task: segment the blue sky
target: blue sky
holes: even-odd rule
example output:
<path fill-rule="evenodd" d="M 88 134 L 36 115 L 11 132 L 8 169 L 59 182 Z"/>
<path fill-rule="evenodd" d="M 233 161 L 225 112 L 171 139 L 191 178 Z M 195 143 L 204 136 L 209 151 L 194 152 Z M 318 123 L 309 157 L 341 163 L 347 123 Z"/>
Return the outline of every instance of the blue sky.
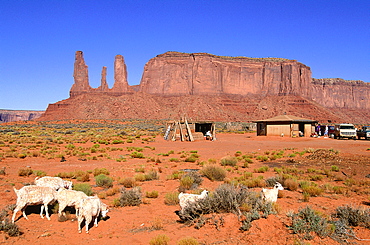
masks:
<path fill-rule="evenodd" d="M 344 79 L 370 81 L 370 0 L 328 0 L 324 1 L 294 0 L 214 1 L 198 0 L 179 1 L 113 0 L 100 1 L 88 0 L 0 0 L 0 109 L 45 110 L 49 104 L 68 98 L 70 89 L 73 83 L 73 68 L 75 51 L 80 50 L 84 52 L 85 61 L 89 68 L 90 85 L 97 88 L 100 84 L 102 66 L 108 66 L 108 86 L 113 87 L 113 65 L 115 55 L 120 54 L 124 56 L 128 71 L 128 80 L 130 85 L 139 85 L 144 66 L 151 58 L 168 51 L 175 51 L 191 53 L 202 52 L 225 56 L 274 57 L 294 59 L 310 67 L 314 78 L 326 78 L 339 77 Z"/>

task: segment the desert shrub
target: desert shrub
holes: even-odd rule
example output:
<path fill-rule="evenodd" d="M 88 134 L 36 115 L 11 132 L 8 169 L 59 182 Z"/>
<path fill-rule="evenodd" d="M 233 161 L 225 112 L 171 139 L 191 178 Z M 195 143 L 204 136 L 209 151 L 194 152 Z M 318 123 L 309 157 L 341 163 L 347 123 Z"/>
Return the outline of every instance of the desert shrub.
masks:
<path fill-rule="evenodd" d="M 170 158 L 169 161 L 172 162 L 179 162 L 179 159 L 177 158 Z"/>
<path fill-rule="evenodd" d="M 42 177 L 47 175 L 45 171 L 39 170 L 35 170 L 34 169 L 33 174 L 37 176 Z"/>
<path fill-rule="evenodd" d="M 6 167 L 2 167 L 0 170 L 0 175 L 6 175 L 5 168 Z"/>
<path fill-rule="evenodd" d="M 100 175 L 101 174 L 108 175 L 110 174 L 108 170 L 105 168 L 95 168 L 93 171 L 93 175 L 96 176 Z"/>
<path fill-rule="evenodd" d="M 137 173 L 134 177 L 135 181 L 139 181 L 142 182 L 146 180 L 146 178 L 144 174 L 140 173 L 138 175 Z"/>
<path fill-rule="evenodd" d="M 236 157 L 228 156 L 226 156 L 222 158 L 221 161 L 221 165 L 224 166 L 234 166 L 232 167 L 236 166 L 238 161 Z"/>
<path fill-rule="evenodd" d="M 328 221 L 328 220 L 322 217 L 316 212 L 308 206 L 300 209 L 297 214 L 291 215 L 292 221 L 292 226 L 288 228 L 290 228 L 295 234 L 299 234 L 303 239 L 310 240 L 314 238 L 312 233 L 316 234 L 321 238 L 325 238 L 333 233 L 333 227 Z"/>
<path fill-rule="evenodd" d="M 192 172 L 189 172 L 184 175 L 181 176 L 180 181 L 180 186 L 179 191 L 182 192 L 192 189 L 197 189 L 200 184 L 201 184 L 203 180 L 200 175 L 196 172 Z"/>
<path fill-rule="evenodd" d="M 145 176 L 145 179 L 146 181 L 155 180 L 159 179 L 159 175 L 157 171 L 153 170 L 149 171 L 147 174 L 143 175 Z"/>
<path fill-rule="evenodd" d="M 149 198 L 157 198 L 159 194 L 158 195 L 158 191 L 154 191 L 156 190 L 150 192 L 146 192 L 146 197 Z"/>
<path fill-rule="evenodd" d="M 95 177 L 96 185 L 100 187 L 109 188 L 113 186 L 113 179 L 110 177 L 104 174 L 101 174 Z"/>
<path fill-rule="evenodd" d="M 127 188 L 131 188 L 137 185 L 136 184 L 135 178 L 129 177 L 121 179 L 117 182 Z"/>
<path fill-rule="evenodd" d="M 133 152 L 129 155 L 133 158 L 144 158 L 144 157 L 143 153 L 135 151 Z M 129 143 L 128 140 L 127 143 Z"/>
<path fill-rule="evenodd" d="M 123 207 L 128 206 L 139 206 L 142 202 L 142 197 L 141 190 L 139 187 L 135 187 L 129 190 L 128 190 L 124 188 L 122 189 L 120 198 L 119 199 L 119 205 L 117 205 Z"/>
<path fill-rule="evenodd" d="M 150 240 L 149 244 L 152 245 L 165 245 L 169 244 L 170 239 L 167 235 L 163 234 L 160 234 Z"/>
<path fill-rule="evenodd" d="M 256 157 L 256 159 L 263 162 L 268 161 L 269 157 L 268 156 L 264 156 L 260 155 Z"/>
<path fill-rule="evenodd" d="M 186 160 L 183 161 L 188 162 L 196 162 L 198 158 L 197 158 L 193 156 L 190 156 L 184 159 Z"/>
<path fill-rule="evenodd" d="M 145 167 L 143 166 L 139 166 L 141 167 L 135 168 L 135 172 L 139 172 L 144 173 L 145 171 Z"/>
<path fill-rule="evenodd" d="M 87 183 L 77 183 L 73 185 L 73 190 L 80 191 L 84 192 L 86 195 L 91 196 L 93 195 L 93 192 L 91 186 Z"/>
<path fill-rule="evenodd" d="M 242 181 L 240 181 L 240 185 L 241 184 L 249 188 L 264 187 L 266 186 L 266 184 L 264 180 L 263 181 L 263 176 L 259 176 L 256 178 L 249 179 Z"/>
<path fill-rule="evenodd" d="M 12 221 L 8 219 L 8 214 L 9 216 L 8 210 L 4 209 L 3 208 L 0 212 L 0 231 L 2 231 L 8 234 L 8 235 L 12 237 L 19 236 L 22 234 L 17 224 L 10 222 Z"/>
<path fill-rule="evenodd" d="M 285 180 L 284 181 L 284 185 L 288 190 L 295 191 L 298 189 L 299 185 L 298 181 L 296 179 L 290 178 Z"/>
<path fill-rule="evenodd" d="M 332 216 L 339 219 L 340 221 L 346 225 L 351 226 L 361 226 L 366 228 L 370 228 L 370 209 L 366 209 L 359 207 L 355 207 L 347 205 L 343 206 L 337 207 L 335 212 Z"/>
<path fill-rule="evenodd" d="M 191 237 L 186 237 L 181 239 L 176 243 L 179 245 L 199 245 L 199 243 L 195 238 Z"/>
<path fill-rule="evenodd" d="M 179 193 L 177 192 L 168 192 L 170 193 L 166 193 L 164 203 L 167 205 L 178 205 L 179 203 L 179 199 L 178 197 Z"/>
<path fill-rule="evenodd" d="M 33 174 L 33 170 L 30 168 L 22 168 L 18 170 L 18 176 L 27 176 L 27 177 L 32 174 Z"/>
<path fill-rule="evenodd" d="M 226 172 L 223 168 L 213 165 L 207 165 L 201 170 L 201 174 L 202 174 L 212 181 L 223 181 L 226 176 Z"/>
<path fill-rule="evenodd" d="M 324 176 L 320 175 L 311 175 L 309 176 L 310 180 L 314 181 L 318 181 L 322 180 Z"/>
<path fill-rule="evenodd" d="M 106 191 L 106 195 L 108 196 L 112 196 L 120 192 L 120 188 L 116 187 L 109 189 Z"/>
<path fill-rule="evenodd" d="M 322 194 L 323 193 L 323 189 L 319 188 L 321 187 L 314 186 L 310 185 L 312 186 L 307 186 L 302 188 L 303 192 L 303 193 L 307 193 L 308 194 L 312 197 L 318 196 Z"/>
<path fill-rule="evenodd" d="M 84 171 L 76 171 L 76 179 L 79 181 L 84 182 L 88 182 L 90 179 L 89 173 Z"/>
<path fill-rule="evenodd" d="M 254 169 L 254 172 L 257 173 L 264 173 L 268 171 L 269 167 L 267 166 L 263 166 L 257 169 Z"/>

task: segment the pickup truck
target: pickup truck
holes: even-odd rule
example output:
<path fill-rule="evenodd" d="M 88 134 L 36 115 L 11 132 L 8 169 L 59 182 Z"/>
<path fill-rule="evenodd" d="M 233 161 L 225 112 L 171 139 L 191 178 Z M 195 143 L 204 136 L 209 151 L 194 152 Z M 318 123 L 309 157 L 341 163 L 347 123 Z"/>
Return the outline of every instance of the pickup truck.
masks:
<path fill-rule="evenodd" d="M 356 130 L 353 124 L 336 124 L 334 127 L 334 138 L 339 139 L 344 138 L 348 138 L 355 139 L 356 137 Z"/>
<path fill-rule="evenodd" d="M 365 138 L 366 140 L 369 139 L 370 139 L 370 126 L 363 126 L 361 130 L 357 131 L 357 135 L 358 139 L 361 139 L 361 137 Z"/>

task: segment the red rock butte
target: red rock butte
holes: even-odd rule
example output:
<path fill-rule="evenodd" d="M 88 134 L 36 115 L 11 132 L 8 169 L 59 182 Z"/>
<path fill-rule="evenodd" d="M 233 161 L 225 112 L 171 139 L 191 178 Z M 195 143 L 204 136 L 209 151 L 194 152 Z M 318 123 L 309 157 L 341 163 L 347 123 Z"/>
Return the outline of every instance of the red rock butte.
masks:
<path fill-rule="evenodd" d="M 276 58 L 258 58 L 217 56 L 205 53 L 191 53 L 167 52 L 150 59 L 145 66 L 140 84 L 136 86 L 130 86 L 127 81 L 127 69 L 122 55 L 116 55 L 114 65 L 114 86 L 109 88 L 106 79 L 106 67 L 102 67 L 101 85 L 97 88 L 92 88 L 89 83 L 88 68 L 84 60 L 82 51 L 77 51 L 75 56 L 74 71 L 74 83 L 70 91 L 70 98 L 50 105 L 40 120 L 79 119 L 169 119 L 185 115 L 191 118 L 200 120 L 235 121 L 253 121 L 279 115 L 284 113 L 317 120 L 321 122 L 342 122 L 367 123 L 370 118 L 370 84 L 360 81 L 349 81 L 338 78 L 330 79 L 313 79 L 309 67 L 295 60 Z"/>

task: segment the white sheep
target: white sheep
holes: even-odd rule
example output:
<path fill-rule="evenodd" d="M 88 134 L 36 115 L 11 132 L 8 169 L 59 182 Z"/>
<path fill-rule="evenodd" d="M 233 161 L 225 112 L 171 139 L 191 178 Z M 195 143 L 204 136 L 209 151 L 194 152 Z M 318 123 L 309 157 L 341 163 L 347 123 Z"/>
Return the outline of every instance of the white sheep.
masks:
<path fill-rule="evenodd" d="M 94 197 L 88 197 L 77 202 L 76 207 L 78 215 L 77 217 L 78 219 L 78 230 L 80 234 L 81 232 L 81 223 L 85 218 L 86 233 L 89 233 L 89 225 L 93 219 L 94 217 L 94 223 L 97 228 L 98 226 L 98 218 L 101 213 L 102 217 L 106 217 L 107 214 L 109 210 L 107 205 L 101 202 L 101 200 L 96 196 L 92 196 Z"/>
<path fill-rule="evenodd" d="M 208 191 L 204 189 L 200 195 L 195 194 L 181 193 L 178 195 L 179 201 L 179 202 L 181 209 L 182 210 L 191 203 L 193 203 L 208 196 Z"/>
<path fill-rule="evenodd" d="M 37 177 L 36 176 L 34 183 L 35 181 L 35 185 L 40 186 L 45 186 L 50 187 L 56 190 L 60 189 L 61 188 L 65 188 L 71 190 L 73 185 L 74 184 L 70 181 L 63 180 L 63 179 L 59 177 L 55 177 L 45 176 L 41 178 Z"/>
<path fill-rule="evenodd" d="M 273 189 L 267 189 L 263 188 L 261 191 L 261 196 L 263 201 L 264 200 L 266 202 L 270 202 L 275 203 L 277 201 L 278 195 L 278 191 L 280 190 L 284 190 L 283 186 L 278 182 L 277 181 Z"/>
<path fill-rule="evenodd" d="M 76 206 L 76 205 L 79 201 L 88 197 L 85 193 L 81 191 L 69 190 L 62 188 L 60 188 L 57 192 L 56 197 L 59 204 L 59 208 L 58 212 L 59 216 L 61 216 L 64 209 L 68 206 L 74 206 L 76 209 L 76 216 L 78 216 L 78 212 Z"/>
<path fill-rule="evenodd" d="M 49 187 L 43 187 L 32 185 L 28 186 L 25 186 L 18 190 L 14 186 L 13 188 L 17 196 L 16 206 L 14 210 L 12 218 L 12 222 L 14 223 L 15 217 L 18 211 L 23 211 L 23 217 L 28 220 L 28 218 L 25 213 L 25 210 L 28 205 L 35 205 L 44 204 L 41 207 L 40 217 L 43 218 L 43 211 L 44 207 L 47 219 L 50 220 L 48 209 L 48 205 L 52 203 L 56 200 L 56 191 Z"/>

